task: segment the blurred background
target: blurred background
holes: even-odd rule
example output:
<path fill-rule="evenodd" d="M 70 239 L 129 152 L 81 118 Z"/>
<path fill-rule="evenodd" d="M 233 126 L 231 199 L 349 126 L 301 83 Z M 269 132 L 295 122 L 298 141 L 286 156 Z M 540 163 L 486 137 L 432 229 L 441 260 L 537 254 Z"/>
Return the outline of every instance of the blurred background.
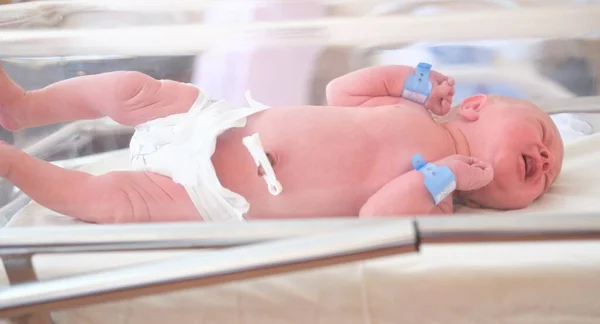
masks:
<path fill-rule="evenodd" d="M 244 105 L 245 90 L 251 90 L 254 99 L 268 105 L 309 104 L 325 104 L 325 87 L 329 81 L 354 70 L 373 65 L 402 64 L 413 65 L 421 61 L 432 63 L 435 69 L 457 78 L 455 104 L 475 93 L 501 94 L 526 99 L 546 99 L 600 95 L 600 39 L 597 34 L 555 38 L 537 38 L 485 39 L 457 42 L 403 42 L 384 44 L 329 45 L 321 43 L 279 46 L 260 45 L 248 39 L 241 43 L 221 44 L 190 55 L 182 55 L 175 48 L 172 55 L 132 55 L 114 54 L 92 55 L 40 55 L 33 50 L 30 54 L 2 56 L 2 46 L 11 46 L 0 43 L 0 58 L 7 73 L 26 90 L 38 89 L 58 81 L 79 76 L 119 70 L 140 71 L 158 79 L 168 79 L 196 84 L 216 98 L 222 98 Z M 204 24 L 217 26 L 265 21 L 308 21 L 343 17 L 430 16 L 496 10 L 540 9 L 555 6 L 596 6 L 600 1 L 552 0 L 409 1 L 395 0 L 334 0 L 200 1 L 173 1 L 171 10 L 151 10 L 153 5 L 163 1 L 146 1 L 148 8 L 141 1 L 130 1 L 131 5 L 110 6 L 111 1 L 32 1 L 0 0 L 0 42 L 3 31 L 68 30 L 122 29 L 144 26 L 165 27 L 184 24 Z M 133 130 L 98 131 L 90 127 L 74 131 L 57 143 L 36 152 L 39 157 L 51 161 L 65 161 L 127 148 Z M 24 149 L 33 146 L 66 125 L 51 125 L 12 133 L 0 128 L 0 139 Z M 0 223 L 6 220 L 28 200 L 7 182 L 2 182 L 0 197 Z M 511 26 L 508 19 L 497 26 L 499 30 Z M 434 27 L 444 30 L 444 22 Z M 193 36 L 185 40 L 193 43 Z M 477 20 L 471 28 L 477 29 Z M 155 40 L 160 47 L 160 37 Z"/>

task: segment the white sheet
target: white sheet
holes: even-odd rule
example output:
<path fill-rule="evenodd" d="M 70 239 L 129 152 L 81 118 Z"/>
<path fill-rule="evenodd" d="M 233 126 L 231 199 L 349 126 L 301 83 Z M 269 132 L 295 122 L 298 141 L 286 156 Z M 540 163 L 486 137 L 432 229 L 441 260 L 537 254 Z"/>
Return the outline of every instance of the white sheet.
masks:
<path fill-rule="evenodd" d="M 145 324 L 174 322 L 181 323 L 296 323 L 300 324 L 313 323 L 508 323 L 539 324 L 562 323 L 585 324 L 600 323 L 600 242 L 564 242 L 560 243 L 494 244 L 426 246 L 419 255 L 408 255 L 218 286 L 87 307 L 54 314 L 55 323 L 87 323 Z M 567 144 L 563 175 L 549 193 L 524 212 L 579 212 L 600 210 L 600 172 L 595 168 L 600 162 L 600 133 Z M 159 253 L 116 253 L 37 256 L 34 261 L 39 277 L 44 279 L 150 260 L 187 252 L 163 252 Z M 7 226 L 73 225 L 73 220 L 50 212 L 35 204 L 30 204 Z M 109 161 L 86 168 L 90 173 L 99 173 L 116 168 L 124 169 L 125 152 L 121 152 Z M 6 284 L 5 274 L 0 274 L 0 280 Z M 464 208 L 463 212 L 475 212 Z"/>

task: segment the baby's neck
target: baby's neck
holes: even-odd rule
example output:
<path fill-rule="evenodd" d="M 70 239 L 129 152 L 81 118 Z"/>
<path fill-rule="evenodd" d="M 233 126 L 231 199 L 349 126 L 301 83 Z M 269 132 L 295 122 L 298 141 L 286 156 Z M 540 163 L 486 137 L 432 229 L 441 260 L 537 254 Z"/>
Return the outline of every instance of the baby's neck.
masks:
<path fill-rule="evenodd" d="M 471 156 L 470 148 L 467 140 L 465 136 L 457 125 L 456 125 L 451 121 L 440 124 L 446 131 L 450 137 L 453 143 L 454 147 L 454 154 L 464 155 L 467 156 Z"/>

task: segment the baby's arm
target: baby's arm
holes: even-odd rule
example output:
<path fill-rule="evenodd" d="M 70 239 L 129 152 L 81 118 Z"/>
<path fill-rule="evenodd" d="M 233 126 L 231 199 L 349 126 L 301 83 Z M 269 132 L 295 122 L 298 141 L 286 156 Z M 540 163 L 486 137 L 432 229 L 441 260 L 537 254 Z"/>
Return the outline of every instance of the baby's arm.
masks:
<path fill-rule="evenodd" d="M 436 214 L 451 214 L 453 210 L 451 195 L 436 206 L 429 192 L 423 184 L 423 176 L 419 171 L 413 170 L 398 177 L 387 184 L 370 197 L 360 210 L 359 217 L 379 217 L 390 216 L 413 215 Z"/>
<path fill-rule="evenodd" d="M 2 177 L 11 182 L 36 202 L 56 212 L 93 223 L 115 223 L 188 220 L 197 221 L 201 219 L 184 188 L 165 177 L 151 173 L 139 172 L 113 172 L 98 176 L 74 170 L 65 169 L 35 158 L 7 144 L 0 144 L 0 170 Z"/>
<path fill-rule="evenodd" d="M 446 197 L 436 206 L 432 196 L 425 186 L 424 179 L 424 174 L 417 170 L 411 170 L 387 183 L 368 199 L 361 209 L 359 216 L 364 217 L 398 216 L 405 215 L 440 214 L 452 213 L 453 209 L 451 196 Z M 459 155 L 453 155 L 433 163 L 436 167 L 447 166 L 455 177 L 456 185 L 456 190 L 467 191 L 478 189 L 488 184 L 493 178 L 493 170 L 490 164 L 483 162 L 471 157 Z M 437 171 L 441 177 L 440 170 L 433 169 L 429 172 L 435 175 Z"/>
<path fill-rule="evenodd" d="M 374 106 L 393 105 L 406 101 L 402 96 L 407 78 L 414 74 L 415 68 L 402 65 L 391 65 L 387 66 L 377 66 L 360 69 L 335 79 L 329 83 L 326 90 L 328 105 L 345 107 L 364 106 Z M 430 71 L 429 79 L 433 86 L 432 91 L 425 105 L 427 109 L 439 115 L 443 115 L 450 109 L 452 98 L 454 94 L 454 80 L 434 71 Z"/>

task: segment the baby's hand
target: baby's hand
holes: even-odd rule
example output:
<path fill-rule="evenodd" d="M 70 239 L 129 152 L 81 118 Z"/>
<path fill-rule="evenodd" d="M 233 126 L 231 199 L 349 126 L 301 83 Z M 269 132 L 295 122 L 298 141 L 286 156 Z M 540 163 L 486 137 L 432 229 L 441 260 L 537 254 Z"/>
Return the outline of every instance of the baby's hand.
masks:
<path fill-rule="evenodd" d="M 485 186 L 491 182 L 493 178 L 493 169 L 491 164 L 472 157 L 461 155 L 453 155 L 437 161 L 435 164 L 440 166 L 445 165 L 451 169 L 456 178 L 457 186 L 457 190 L 468 191 L 478 189 Z"/>
<path fill-rule="evenodd" d="M 454 88 L 455 82 L 453 79 L 435 71 L 430 71 L 430 81 L 432 84 L 432 90 L 424 106 L 431 112 L 439 116 L 445 115 L 450 111 L 452 103 L 452 98 L 455 92 Z"/>

